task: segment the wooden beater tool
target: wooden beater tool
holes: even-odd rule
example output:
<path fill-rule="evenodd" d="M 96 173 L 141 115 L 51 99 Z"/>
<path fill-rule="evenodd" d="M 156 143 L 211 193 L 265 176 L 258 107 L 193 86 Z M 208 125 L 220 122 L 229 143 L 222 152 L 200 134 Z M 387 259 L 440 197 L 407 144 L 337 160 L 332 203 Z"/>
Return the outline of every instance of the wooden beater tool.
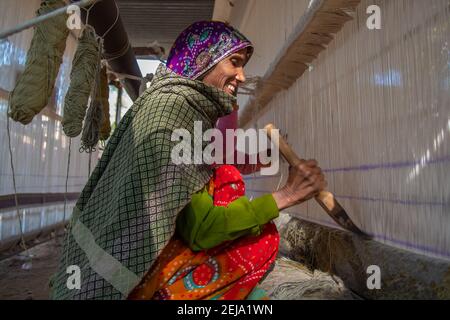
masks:
<path fill-rule="evenodd" d="M 315 198 L 318 203 L 337 224 L 347 230 L 366 238 L 370 238 L 367 234 L 362 231 L 355 225 L 341 205 L 337 201 L 332 193 L 327 191 L 322 191 L 319 195 L 315 197 Z M 277 144 L 276 139 L 272 139 L 272 131 L 276 129 L 273 124 L 268 124 L 265 129 L 269 138 L 271 139 L 275 146 L 279 148 L 280 152 L 286 160 L 291 166 L 297 166 L 301 161 L 301 160 L 287 143 L 281 135 Z"/>

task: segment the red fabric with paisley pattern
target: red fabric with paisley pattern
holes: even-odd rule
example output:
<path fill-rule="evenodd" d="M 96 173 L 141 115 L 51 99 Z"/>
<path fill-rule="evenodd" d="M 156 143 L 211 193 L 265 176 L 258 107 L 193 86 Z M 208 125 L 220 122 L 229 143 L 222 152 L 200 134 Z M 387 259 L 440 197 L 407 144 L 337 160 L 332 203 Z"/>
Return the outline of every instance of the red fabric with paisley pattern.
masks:
<path fill-rule="evenodd" d="M 246 299 L 274 263 L 278 252 L 279 240 L 279 235 L 275 225 L 271 222 L 264 226 L 261 235 L 241 238 L 206 251 L 194 252 L 179 239 L 175 237 L 163 251 L 155 264 L 154 268 L 144 278 L 143 282 L 134 290 L 128 299 L 181 300 L 239 300 Z M 245 194 L 245 186 L 241 175 L 234 166 L 224 165 L 217 168 L 208 188 L 209 192 L 213 197 L 215 206 L 225 206 Z"/>

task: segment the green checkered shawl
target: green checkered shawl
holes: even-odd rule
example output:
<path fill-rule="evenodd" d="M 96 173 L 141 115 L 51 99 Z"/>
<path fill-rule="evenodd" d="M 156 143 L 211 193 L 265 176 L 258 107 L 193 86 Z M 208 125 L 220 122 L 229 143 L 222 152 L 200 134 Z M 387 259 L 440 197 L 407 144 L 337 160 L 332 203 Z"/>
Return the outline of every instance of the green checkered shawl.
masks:
<path fill-rule="evenodd" d="M 188 130 L 194 139 L 194 121 L 203 121 L 203 131 L 213 128 L 218 118 L 231 113 L 235 99 L 222 91 L 199 82 L 178 76 L 160 64 L 150 88 L 138 98 L 117 127 L 96 167 L 84 188 L 73 212 L 58 271 L 52 279 L 52 299 L 125 299 L 150 268 L 175 231 L 176 216 L 190 200 L 192 195 L 203 188 L 213 174 L 209 165 L 174 165 L 171 160 L 171 150 L 178 142 L 171 142 L 173 129 L 183 128 Z M 68 289 L 67 282 L 72 283 L 71 273 L 67 273 L 67 268 L 74 265 L 81 269 L 81 289 Z"/>

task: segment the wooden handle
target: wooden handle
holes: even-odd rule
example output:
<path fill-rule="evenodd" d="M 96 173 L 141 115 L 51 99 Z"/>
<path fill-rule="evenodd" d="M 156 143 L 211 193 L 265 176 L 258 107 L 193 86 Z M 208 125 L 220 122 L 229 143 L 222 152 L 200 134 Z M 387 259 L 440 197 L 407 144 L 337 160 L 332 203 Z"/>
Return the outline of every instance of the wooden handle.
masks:
<path fill-rule="evenodd" d="M 291 166 L 295 166 L 299 164 L 301 160 L 287 143 L 283 137 L 279 136 L 279 139 L 274 139 L 273 136 L 273 130 L 277 130 L 273 124 L 268 124 L 265 128 L 266 131 L 268 136 L 274 144 L 278 148 L 280 152 L 287 161 Z"/>
<path fill-rule="evenodd" d="M 336 223 L 345 229 L 355 233 L 369 240 L 371 237 L 357 227 L 350 218 L 342 206 L 337 201 L 332 193 L 327 191 L 322 191 L 315 198 L 318 203 Z M 272 124 L 270 124 L 265 127 L 267 134 L 277 148 L 278 147 L 279 151 L 291 166 L 297 166 L 302 161 L 282 137 L 278 135 L 278 140 L 277 137 L 273 137 L 273 131 L 277 128 Z"/>
<path fill-rule="evenodd" d="M 279 139 L 273 139 L 272 136 L 273 130 L 277 130 L 273 124 L 268 124 L 265 128 L 268 136 L 277 148 L 278 147 L 280 152 L 287 161 L 291 166 L 297 166 L 301 161 L 301 160 L 288 144 L 282 136 L 279 136 Z M 317 202 L 330 214 L 339 210 L 343 210 L 341 206 L 337 202 L 333 194 L 327 191 L 322 191 L 316 198 Z"/>

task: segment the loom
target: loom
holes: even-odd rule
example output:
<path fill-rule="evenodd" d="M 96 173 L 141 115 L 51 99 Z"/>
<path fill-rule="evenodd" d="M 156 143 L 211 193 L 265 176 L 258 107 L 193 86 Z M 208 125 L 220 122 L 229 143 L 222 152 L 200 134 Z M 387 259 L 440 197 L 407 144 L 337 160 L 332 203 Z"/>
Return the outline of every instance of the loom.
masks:
<path fill-rule="evenodd" d="M 385 282 L 385 296 L 413 297 L 406 290 L 418 290 L 414 280 L 426 286 L 428 296 L 439 297 L 438 293 L 428 287 L 448 280 L 448 262 L 450 258 L 449 145 L 450 124 L 449 63 L 450 6 L 448 1 L 332 1 L 286 1 L 280 4 L 267 1 L 250 1 L 237 9 L 233 8 L 226 18 L 252 39 L 259 54 L 247 66 L 248 73 L 260 79 L 253 96 L 241 98 L 240 122 L 243 127 L 263 128 L 268 123 L 277 124 L 293 149 L 301 151 L 302 157 L 317 159 L 327 176 L 329 187 L 355 223 L 376 240 L 368 243 L 360 240 L 349 234 L 336 231 L 339 227 L 314 201 L 286 211 L 294 220 L 279 223 L 285 228 L 285 253 L 303 259 L 305 252 L 326 270 L 333 270 L 369 296 L 381 297 L 365 288 L 366 268 L 371 264 L 381 264 L 390 279 Z M 256 197 L 274 189 L 287 175 L 285 171 L 276 177 L 252 176 L 246 180 L 249 192 Z M 365 10 L 374 3 L 380 7 L 382 15 L 382 30 L 370 30 L 365 23 L 370 16 Z M 399 277 L 409 267 L 398 291 L 388 282 Z M 434 268 L 432 273 L 414 265 L 417 261 Z M 260 20 L 271 20 L 272 24 L 260 25 Z M 352 262 L 359 266 L 352 269 Z"/>

